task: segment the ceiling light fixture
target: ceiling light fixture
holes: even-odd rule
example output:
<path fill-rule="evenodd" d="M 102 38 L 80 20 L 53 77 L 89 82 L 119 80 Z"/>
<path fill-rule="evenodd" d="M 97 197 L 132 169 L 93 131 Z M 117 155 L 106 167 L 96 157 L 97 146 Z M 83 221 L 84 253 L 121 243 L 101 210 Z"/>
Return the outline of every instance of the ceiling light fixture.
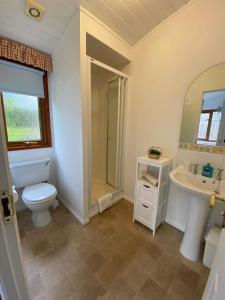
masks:
<path fill-rule="evenodd" d="M 26 3 L 24 13 L 26 16 L 31 18 L 36 21 L 41 21 L 45 13 L 45 7 L 40 4 L 34 0 L 27 0 Z"/>

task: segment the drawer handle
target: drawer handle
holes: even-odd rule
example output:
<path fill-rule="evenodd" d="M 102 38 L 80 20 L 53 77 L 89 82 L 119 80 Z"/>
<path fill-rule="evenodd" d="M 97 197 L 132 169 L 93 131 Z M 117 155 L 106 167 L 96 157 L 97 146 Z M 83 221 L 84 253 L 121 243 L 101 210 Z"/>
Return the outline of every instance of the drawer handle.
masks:
<path fill-rule="evenodd" d="M 150 186 L 144 184 L 142 185 L 146 188 L 150 188 Z"/>
<path fill-rule="evenodd" d="M 143 207 L 148 208 L 150 208 L 146 205 L 142 204 Z"/>

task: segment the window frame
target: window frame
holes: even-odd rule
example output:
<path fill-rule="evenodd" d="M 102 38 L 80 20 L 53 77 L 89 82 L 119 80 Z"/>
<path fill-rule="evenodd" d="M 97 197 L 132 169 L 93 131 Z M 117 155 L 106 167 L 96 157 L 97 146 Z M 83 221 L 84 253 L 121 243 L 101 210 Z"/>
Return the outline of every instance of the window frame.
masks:
<path fill-rule="evenodd" d="M 47 148 L 52 147 L 51 131 L 50 116 L 49 100 L 48 87 L 48 76 L 47 71 L 44 71 L 43 80 L 44 94 L 44 98 L 38 98 L 39 112 L 40 120 L 41 140 L 33 141 L 16 141 L 10 142 L 8 141 L 7 126 L 6 122 L 5 111 L 3 101 L 2 91 L 0 89 L 0 103 L 2 107 L 3 111 L 3 115 L 6 131 L 7 142 L 8 150 L 9 151 L 28 150 L 42 148 Z M 18 64 L 29 67 L 26 65 L 21 63 L 18 63 Z M 32 67 L 34 69 L 40 70 L 40 69 Z M 6 60 L 9 61 L 16 63 L 15 62 L 10 60 Z"/>
<path fill-rule="evenodd" d="M 219 111 L 216 109 L 210 109 L 206 110 L 202 110 L 201 114 L 209 114 L 209 118 L 207 126 L 206 137 L 204 138 L 198 138 L 197 136 L 197 141 L 213 142 L 216 142 L 216 140 L 210 140 L 209 138 L 212 122 L 213 113 Z"/>

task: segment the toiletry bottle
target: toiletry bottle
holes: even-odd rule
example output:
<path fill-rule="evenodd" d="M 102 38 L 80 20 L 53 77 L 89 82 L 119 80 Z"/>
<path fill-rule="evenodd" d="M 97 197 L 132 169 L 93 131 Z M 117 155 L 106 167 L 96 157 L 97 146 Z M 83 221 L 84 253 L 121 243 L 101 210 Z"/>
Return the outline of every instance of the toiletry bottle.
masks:
<path fill-rule="evenodd" d="M 212 178 L 213 174 L 213 167 L 209 164 L 211 163 L 208 163 L 202 167 L 202 176 L 203 176 L 207 177 Z"/>

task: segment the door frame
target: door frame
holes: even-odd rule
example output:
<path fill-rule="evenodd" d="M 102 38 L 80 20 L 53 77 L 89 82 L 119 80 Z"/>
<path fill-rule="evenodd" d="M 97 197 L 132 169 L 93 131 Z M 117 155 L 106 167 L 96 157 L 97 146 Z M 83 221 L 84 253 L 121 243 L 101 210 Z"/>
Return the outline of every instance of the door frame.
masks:
<path fill-rule="evenodd" d="M 1 203 L 0 204 L 1 208 L 0 215 L 0 243 L 1 247 L 0 254 L 0 291 L 2 294 L 3 300 L 28 300 L 30 299 L 26 281 L 22 257 L 19 233 L 14 203 L 11 208 L 12 214 L 11 222 L 7 223 L 4 220 Z M 8 158 L 6 136 L 5 125 L 4 123 L 2 106 L 0 104 L 0 163 L 1 167 L 0 180 L 0 192 L 3 193 L 4 191 L 4 196 L 13 198 L 12 185 L 10 175 Z"/>
<path fill-rule="evenodd" d="M 88 182 L 87 181 L 88 192 L 87 196 L 88 200 L 88 211 L 93 207 L 92 200 L 92 135 L 91 131 L 92 127 L 91 114 L 91 65 L 94 64 L 115 74 L 115 75 L 123 77 L 127 80 L 130 76 L 124 73 L 93 58 L 87 55 L 86 56 L 86 72 L 87 72 L 86 76 L 87 80 L 86 87 L 87 94 L 86 95 L 86 113 L 85 115 L 87 130 L 86 134 L 87 138 L 87 145 L 85 142 L 85 144 L 87 148 L 85 152 L 87 156 L 87 161 L 85 174 L 87 174 Z M 127 103 L 124 103 L 124 119 L 125 117 L 125 104 Z M 126 97 L 128 95 L 125 95 L 125 99 Z"/>

